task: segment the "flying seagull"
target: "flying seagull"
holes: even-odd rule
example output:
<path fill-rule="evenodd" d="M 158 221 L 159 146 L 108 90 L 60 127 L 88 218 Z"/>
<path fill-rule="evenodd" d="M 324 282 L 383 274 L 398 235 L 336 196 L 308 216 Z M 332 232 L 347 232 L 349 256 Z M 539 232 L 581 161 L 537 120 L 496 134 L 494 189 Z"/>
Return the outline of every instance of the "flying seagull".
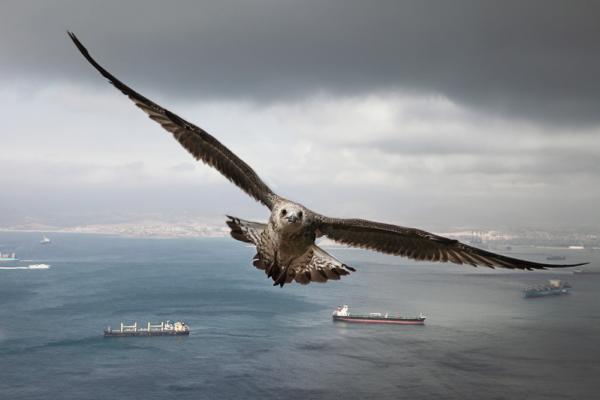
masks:
<path fill-rule="evenodd" d="M 267 207 L 272 212 L 267 223 L 253 222 L 230 216 L 226 222 L 231 229 L 231 236 L 240 241 L 253 244 L 258 251 L 253 260 L 254 266 L 265 271 L 267 277 L 273 280 L 273 286 L 294 282 L 304 284 L 337 280 L 355 270 L 326 252 L 315 244 L 316 239 L 323 236 L 343 244 L 422 261 L 450 262 L 458 264 L 528 270 L 562 267 L 572 267 L 587 264 L 554 265 L 522 260 L 493 253 L 467 245 L 458 241 L 417 229 L 359 219 L 337 219 L 318 214 L 300 204 L 278 196 L 262 181 L 252 168 L 207 132 L 143 96 L 126 85 L 97 63 L 73 33 L 67 32 L 84 57 L 114 86 L 127 96 L 153 120 L 169 131 L 180 144 L 197 159 L 213 167 L 247 194 Z"/>

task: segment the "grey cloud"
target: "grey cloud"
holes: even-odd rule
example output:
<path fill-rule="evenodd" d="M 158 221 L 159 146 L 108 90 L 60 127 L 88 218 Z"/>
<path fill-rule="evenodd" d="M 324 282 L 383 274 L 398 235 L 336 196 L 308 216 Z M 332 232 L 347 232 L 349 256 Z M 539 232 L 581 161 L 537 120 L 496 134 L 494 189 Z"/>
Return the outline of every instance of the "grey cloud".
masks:
<path fill-rule="evenodd" d="M 183 172 L 192 171 L 196 169 L 197 163 L 186 162 L 184 163 L 179 163 L 174 165 L 169 168 L 171 171 L 178 172 Z"/>
<path fill-rule="evenodd" d="M 468 142 L 465 140 L 461 141 L 457 141 L 450 139 L 445 139 L 442 137 L 438 140 L 432 142 L 431 138 L 419 139 L 413 136 L 406 139 L 399 138 L 396 140 L 388 139 L 384 140 L 380 140 L 368 143 L 368 149 L 376 149 L 384 153 L 395 155 L 407 155 L 420 156 L 427 155 L 444 156 L 448 155 L 455 156 L 457 155 L 488 154 L 498 153 L 498 150 L 492 148 L 484 143 L 477 143 L 474 141 Z M 365 146 L 364 144 L 352 144 L 350 148 L 359 148 Z"/>
<path fill-rule="evenodd" d="M 600 176 L 600 158 L 598 154 L 567 151 L 560 153 L 556 151 L 540 151 L 535 153 L 501 154 L 490 154 L 479 157 L 471 164 L 467 166 L 462 165 L 454 166 L 450 165 L 444 171 L 445 175 L 458 174 L 479 174 L 490 177 L 494 175 L 512 175 L 516 180 L 529 181 L 536 181 L 555 186 L 560 183 L 556 179 L 564 180 L 564 178 L 570 179 L 575 176 L 580 179 L 584 176 L 590 177 L 596 182 Z M 587 188 L 588 191 L 597 195 L 597 188 Z"/>
<path fill-rule="evenodd" d="M 541 145 L 537 149 L 513 147 L 509 145 L 499 148 L 491 144 L 456 142 L 450 140 L 431 143 L 416 140 L 410 141 L 399 141 L 386 140 L 360 145 L 356 144 L 346 147 L 360 152 L 377 151 L 392 157 L 407 157 L 414 160 L 415 168 L 423 171 L 421 160 L 426 157 L 435 157 L 438 162 L 444 165 L 443 174 L 447 175 L 472 173 L 486 175 L 498 175 L 517 174 L 525 176 L 536 175 L 565 175 L 576 174 L 580 176 L 600 177 L 600 155 L 597 150 L 588 143 L 590 147 L 586 149 L 586 143 L 582 141 L 581 146 L 574 148 L 560 148 L 556 146 L 549 147 Z M 407 171 L 396 171 L 400 173 Z M 457 161 L 454 165 L 453 160 Z"/>
<path fill-rule="evenodd" d="M 584 138 L 573 145 L 566 147 L 559 142 L 539 139 L 537 146 L 518 147 L 513 144 L 514 137 L 506 134 L 504 138 L 497 138 L 493 141 L 479 137 L 475 134 L 465 135 L 459 140 L 442 133 L 437 140 L 427 137 L 423 139 L 413 136 L 406 138 L 376 140 L 366 143 L 355 143 L 345 144 L 345 147 L 352 149 L 377 150 L 387 154 L 410 156 L 443 156 L 514 157 L 543 156 L 557 164 L 553 169 L 562 170 L 570 170 L 570 166 L 579 165 L 589 161 L 587 171 L 600 172 L 600 157 L 597 146 L 593 139 Z"/>
<path fill-rule="evenodd" d="M 245 98 L 262 102 L 304 96 L 319 91 L 348 95 L 401 89 L 444 94 L 454 101 L 495 114 L 504 114 L 532 120 L 547 125 L 597 124 L 600 120 L 600 21 L 600 3 L 588 1 L 402 1 L 238 1 L 203 2 L 191 1 L 166 2 L 154 1 L 62 1 L 48 2 L 4 1 L 0 7 L 1 72 L 4 80 L 37 78 L 40 83 L 61 79 L 101 84 L 101 79 L 86 66 L 67 40 L 65 29 L 73 29 L 102 63 L 126 81 L 146 92 L 166 92 L 165 96 Z"/>

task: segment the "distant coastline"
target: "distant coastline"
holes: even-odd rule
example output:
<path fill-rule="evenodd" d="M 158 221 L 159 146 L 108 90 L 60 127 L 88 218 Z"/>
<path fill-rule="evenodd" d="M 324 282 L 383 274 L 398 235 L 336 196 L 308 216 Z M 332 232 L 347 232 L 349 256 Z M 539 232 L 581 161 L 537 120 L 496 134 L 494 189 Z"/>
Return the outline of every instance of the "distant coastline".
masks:
<path fill-rule="evenodd" d="M 17 225 L 0 225 L 0 232 L 36 232 L 49 234 L 54 233 L 67 233 L 104 235 L 141 238 L 216 238 L 229 236 L 229 229 L 224 223 L 210 222 L 201 220 L 183 221 L 164 221 L 156 219 L 145 219 L 143 220 L 105 224 L 92 224 L 60 227 L 38 223 L 32 223 Z M 600 239 L 597 234 L 586 232 L 578 232 L 571 230 L 546 232 L 538 229 L 522 229 L 512 232 L 493 230 L 474 230 L 456 229 L 436 233 L 443 236 L 451 238 L 479 247 L 500 250 L 510 253 L 512 245 L 553 249 L 571 249 L 576 252 L 583 250 L 600 250 Z M 321 237 L 318 241 L 321 246 L 332 248 L 337 247 L 346 248 L 346 246 Z"/>
<path fill-rule="evenodd" d="M 173 223 L 157 221 L 141 221 L 139 222 L 131 222 L 120 224 L 96 224 L 67 227 L 43 226 L 16 226 L 4 227 L 0 226 L 0 231 L 7 232 L 25 232 L 58 233 L 89 234 L 119 236 L 123 237 L 164 238 L 184 238 L 203 237 L 208 238 L 215 237 L 225 237 L 229 235 L 229 230 L 225 224 L 221 226 L 203 223 Z"/>

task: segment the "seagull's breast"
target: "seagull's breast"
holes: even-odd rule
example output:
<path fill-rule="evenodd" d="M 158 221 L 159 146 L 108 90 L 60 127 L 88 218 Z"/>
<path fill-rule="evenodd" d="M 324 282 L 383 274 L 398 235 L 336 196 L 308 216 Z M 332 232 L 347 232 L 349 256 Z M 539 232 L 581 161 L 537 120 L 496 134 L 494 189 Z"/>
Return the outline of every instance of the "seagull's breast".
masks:
<path fill-rule="evenodd" d="M 314 242 L 314 238 L 303 228 L 293 232 L 285 231 L 279 231 L 272 225 L 269 234 L 272 235 L 271 240 L 276 247 L 278 260 L 281 265 L 287 265 L 294 260 L 306 253 Z"/>

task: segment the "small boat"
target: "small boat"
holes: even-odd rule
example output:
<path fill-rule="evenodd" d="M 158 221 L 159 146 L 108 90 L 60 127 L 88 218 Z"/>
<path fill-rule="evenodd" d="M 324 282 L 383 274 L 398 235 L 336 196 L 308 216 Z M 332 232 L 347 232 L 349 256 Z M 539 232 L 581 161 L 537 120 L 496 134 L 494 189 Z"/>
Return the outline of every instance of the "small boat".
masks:
<path fill-rule="evenodd" d="M 48 237 L 44 235 L 42 239 L 40 240 L 40 244 L 47 244 L 51 243 L 50 237 L 49 239 Z"/>
<path fill-rule="evenodd" d="M 553 279 L 548 281 L 548 284 L 544 285 L 538 285 L 526 288 L 523 292 L 523 298 L 529 298 L 542 297 L 554 295 L 562 295 L 570 293 L 571 287 L 568 282 L 563 282 L 559 280 Z"/>
<path fill-rule="evenodd" d="M 20 265 L 16 266 L 4 266 L 4 264 L 0 265 L 0 270 L 42 270 L 49 269 L 51 265 L 45 264 L 31 264 L 28 266 L 24 266 Z"/>
<path fill-rule="evenodd" d="M 157 324 L 147 323 L 146 329 L 139 327 L 136 321 L 133 325 L 126 325 L 121 322 L 120 329 L 114 330 L 109 326 L 104 331 L 104 337 L 124 337 L 147 336 L 180 336 L 189 335 L 189 328 L 184 322 L 178 321 L 173 323 L 168 321 Z"/>
<path fill-rule="evenodd" d="M 31 264 L 27 267 L 30 269 L 49 269 L 50 267 L 50 265 L 46 264 Z"/>
<path fill-rule="evenodd" d="M 332 317 L 334 321 L 377 324 L 391 324 L 414 325 L 423 325 L 426 318 L 422 313 L 415 317 L 406 317 L 397 315 L 393 315 L 378 313 L 371 313 L 362 315 L 358 314 L 351 314 L 347 311 L 349 310 L 348 305 L 339 306 L 333 313 Z"/>

